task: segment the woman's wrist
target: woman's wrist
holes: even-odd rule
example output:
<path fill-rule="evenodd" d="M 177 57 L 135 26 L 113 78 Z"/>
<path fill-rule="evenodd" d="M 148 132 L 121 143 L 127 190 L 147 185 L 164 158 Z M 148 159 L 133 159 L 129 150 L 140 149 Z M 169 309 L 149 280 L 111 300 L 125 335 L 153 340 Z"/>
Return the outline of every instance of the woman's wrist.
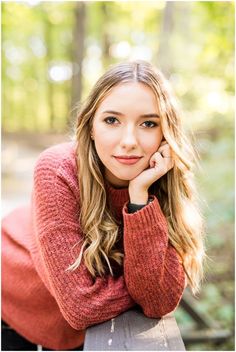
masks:
<path fill-rule="evenodd" d="M 142 190 L 135 188 L 131 186 L 130 188 L 129 186 L 129 191 L 130 203 L 144 205 L 142 204 L 147 204 L 148 200 L 148 191 L 146 190 Z"/>

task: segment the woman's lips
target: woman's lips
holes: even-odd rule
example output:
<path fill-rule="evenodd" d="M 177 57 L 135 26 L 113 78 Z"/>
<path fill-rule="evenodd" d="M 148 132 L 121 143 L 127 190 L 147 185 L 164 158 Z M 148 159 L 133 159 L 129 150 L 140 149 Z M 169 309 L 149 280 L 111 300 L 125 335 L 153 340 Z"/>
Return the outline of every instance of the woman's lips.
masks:
<path fill-rule="evenodd" d="M 115 157 L 115 159 L 119 162 L 123 164 L 130 165 L 136 164 L 141 158 L 142 157 L 134 158 L 123 158 Z"/>

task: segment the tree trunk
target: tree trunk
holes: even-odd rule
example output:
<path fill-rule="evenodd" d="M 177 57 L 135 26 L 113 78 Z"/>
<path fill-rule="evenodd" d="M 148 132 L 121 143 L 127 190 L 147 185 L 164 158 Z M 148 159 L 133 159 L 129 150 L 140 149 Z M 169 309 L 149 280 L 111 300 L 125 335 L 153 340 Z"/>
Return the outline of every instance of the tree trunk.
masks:
<path fill-rule="evenodd" d="M 183 54 L 188 46 L 188 44 L 191 40 L 191 33 L 190 28 L 191 14 L 193 3 L 191 2 L 186 2 L 182 1 L 178 2 L 173 2 L 167 1 L 166 6 L 163 13 L 163 19 L 161 29 L 160 38 L 160 42 L 158 54 L 158 65 L 166 76 L 168 78 L 175 68 L 175 62 L 177 62 L 177 66 L 179 61 L 184 59 Z M 176 37 L 176 32 L 179 38 L 178 43 L 173 46 L 173 41 Z"/>
<path fill-rule="evenodd" d="M 102 2 L 101 5 L 102 14 L 103 22 L 103 26 L 101 29 L 101 33 L 102 39 L 101 37 L 102 55 L 102 60 L 103 68 L 106 69 L 109 64 L 110 60 L 109 50 L 110 46 L 109 34 L 108 33 L 106 24 L 109 22 L 109 18 L 108 13 L 109 9 L 108 8 L 109 4 L 105 2 Z"/>
<path fill-rule="evenodd" d="M 53 55 L 52 52 L 52 42 L 53 44 L 52 35 L 52 26 L 49 19 L 48 18 L 47 14 L 45 14 L 44 19 L 44 25 L 45 25 L 44 29 L 44 33 L 46 49 L 45 64 L 46 68 L 46 72 L 48 72 Z M 48 77 L 47 82 L 47 98 L 49 110 L 49 120 L 50 130 L 53 130 L 55 126 L 54 125 L 55 121 L 54 110 L 54 105 L 53 101 L 54 95 L 54 89 L 53 84 Z"/>
<path fill-rule="evenodd" d="M 82 92 L 82 74 L 84 53 L 85 43 L 85 35 L 86 13 L 86 6 L 84 1 L 77 1 L 75 7 L 75 22 L 73 34 L 72 51 L 73 74 L 72 79 L 72 84 L 71 107 L 72 111 L 75 107 L 75 104 L 81 100 Z"/>
<path fill-rule="evenodd" d="M 169 77 L 171 71 L 172 65 L 171 44 L 170 40 L 174 25 L 174 15 L 175 3 L 173 2 L 167 1 L 163 13 L 163 17 L 160 34 L 160 41 L 158 53 L 158 65 L 167 78 L 168 77 Z"/>

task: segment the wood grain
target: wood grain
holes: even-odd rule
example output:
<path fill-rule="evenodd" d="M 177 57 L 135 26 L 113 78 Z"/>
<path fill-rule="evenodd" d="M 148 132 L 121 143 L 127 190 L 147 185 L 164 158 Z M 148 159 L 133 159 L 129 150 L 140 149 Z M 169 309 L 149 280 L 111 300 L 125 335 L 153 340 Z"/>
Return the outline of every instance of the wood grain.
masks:
<path fill-rule="evenodd" d="M 186 351 L 174 316 L 169 314 L 160 319 L 152 319 L 145 316 L 141 311 L 135 310 L 130 310 L 115 318 L 103 323 L 87 328 L 84 346 L 85 351 L 136 351 L 142 350 L 143 351 Z"/>

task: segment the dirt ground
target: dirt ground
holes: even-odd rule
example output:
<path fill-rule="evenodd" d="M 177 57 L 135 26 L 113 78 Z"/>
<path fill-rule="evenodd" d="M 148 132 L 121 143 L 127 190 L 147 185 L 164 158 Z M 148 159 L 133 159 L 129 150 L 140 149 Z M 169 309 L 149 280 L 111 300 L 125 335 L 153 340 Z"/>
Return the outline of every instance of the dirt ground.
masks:
<path fill-rule="evenodd" d="M 33 172 L 35 163 L 40 153 L 49 146 L 59 143 L 69 141 L 69 136 L 65 135 L 47 134 L 43 135 L 31 134 L 32 135 L 24 134 L 4 134 L 3 132 L 2 139 L 2 195 L 2 216 L 4 216 L 16 207 L 30 203 L 31 192 L 33 184 Z"/>

